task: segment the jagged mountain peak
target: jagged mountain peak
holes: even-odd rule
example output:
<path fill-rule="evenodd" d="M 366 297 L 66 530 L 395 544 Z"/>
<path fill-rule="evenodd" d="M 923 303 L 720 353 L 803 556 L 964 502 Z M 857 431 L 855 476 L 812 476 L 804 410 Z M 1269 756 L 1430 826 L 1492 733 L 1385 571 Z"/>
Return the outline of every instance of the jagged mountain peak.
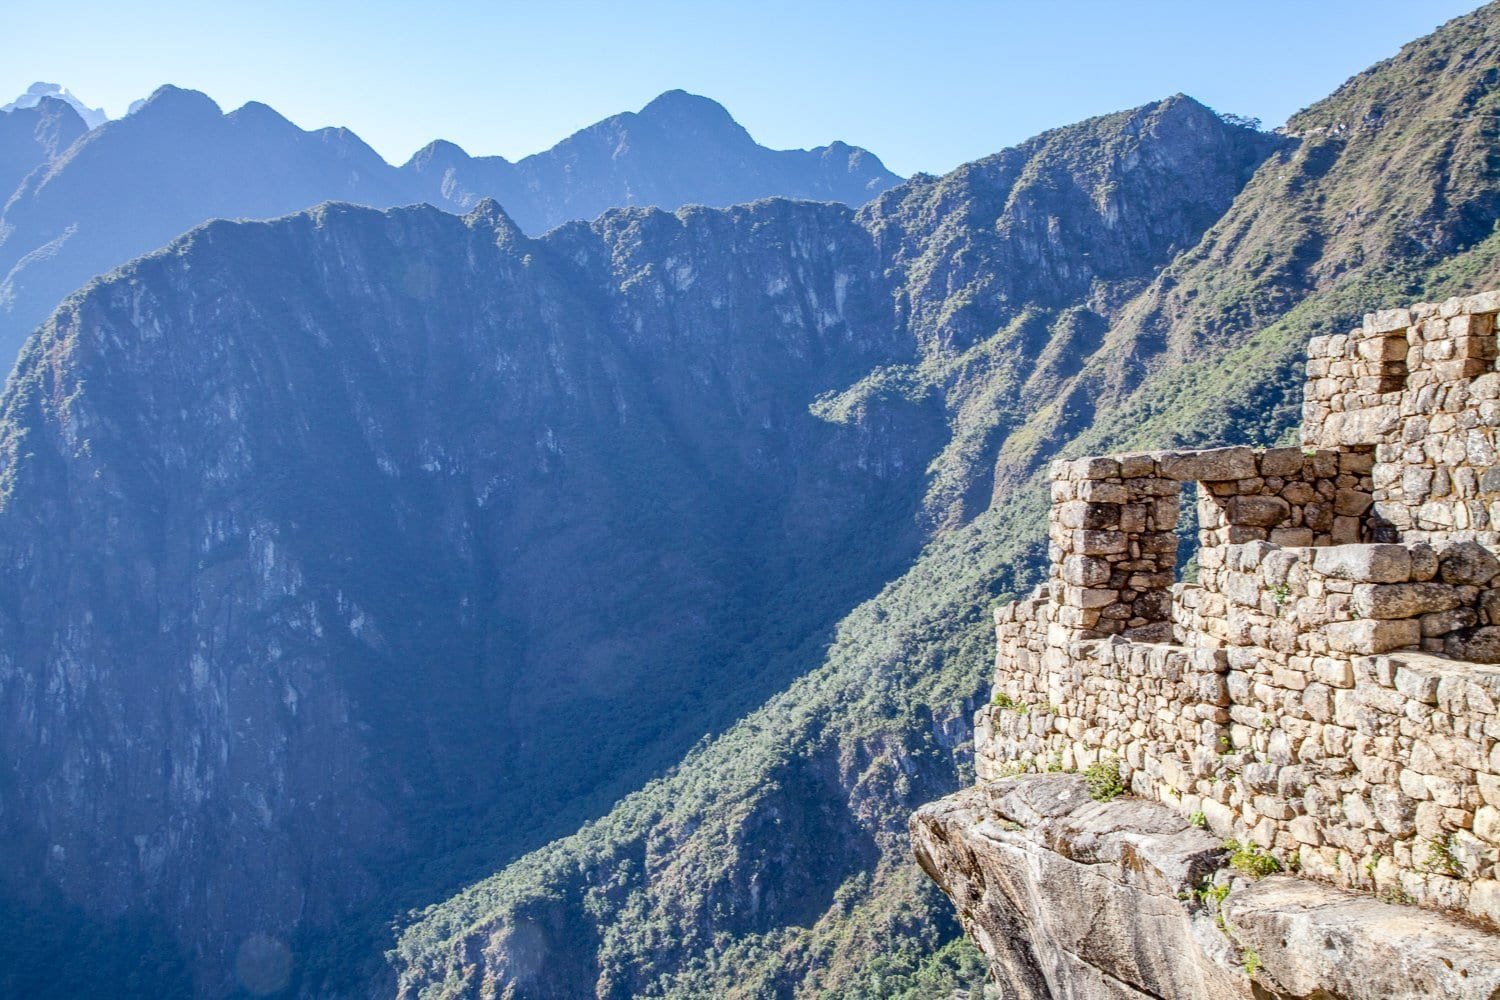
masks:
<path fill-rule="evenodd" d="M 66 88 L 54 83 L 35 82 L 25 92 L 10 103 L 0 107 L 0 113 L 36 106 L 40 101 L 50 99 L 62 101 L 67 104 L 77 113 L 88 128 L 94 128 L 105 123 L 109 119 L 103 108 L 91 108 Z"/>
<path fill-rule="evenodd" d="M 635 116 L 643 121 L 671 125 L 691 123 L 700 127 L 743 130 L 727 109 L 717 101 L 679 89 L 672 89 L 661 94 L 646 104 Z"/>
<path fill-rule="evenodd" d="M 170 84 L 165 84 L 159 87 L 140 103 L 130 117 L 149 116 L 157 120 L 163 120 L 168 118 L 219 116 L 223 114 L 221 107 L 211 98 L 203 92 Z"/>
<path fill-rule="evenodd" d="M 42 96 L 35 104 L 0 111 L 0 206 L 4 205 L 12 193 L 32 171 L 50 165 L 63 155 L 81 136 L 88 133 L 88 126 L 71 104 L 51 96 Z"/>
<path fill-rule="evenodd" d="M 430 142 L 414 153 L 403 166 L 404 170 L 419 171 L 433 169 L 443 169 L 475 159 L 459 144 L 448 140 L 438 139 Z"/>

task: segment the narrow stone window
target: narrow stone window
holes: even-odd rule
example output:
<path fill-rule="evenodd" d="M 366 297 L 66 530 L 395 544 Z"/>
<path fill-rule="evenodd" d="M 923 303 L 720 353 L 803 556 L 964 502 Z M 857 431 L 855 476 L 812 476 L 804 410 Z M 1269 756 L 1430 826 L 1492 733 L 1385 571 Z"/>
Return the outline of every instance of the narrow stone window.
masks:
<path fill-rule="evenodd" d="M 1407 338 L 1403 332 L 1373 339 L 1367 342 L 1374 350 L 1377 356 L 1372 359 L 1378 366 L 1377 386 L 1378 392 L 1400 392 L 1406 388 L 1408 380 L 1408 359 L 1409 346 Z"/>
<path fill-rule="evenodd" d="M 1496 313 L 1475 313 L 1456 316 L 1448 320 L 1448 332 L 1453 341 L 1455 359 L 1459 362 L 1457 370 L 1450 374 L 1460 378 L 1469 378 L 1494 370 L 1497 354 Z"/>
<path fill-rule="evenodd" d="M 1180 584 L 1197 584 L 1199 571 L 1200 527 L 1198 510 L 1199 498 L 1198 484 L 1193 480 L 1181 484 L 1178 521 L 1176 530 L 1178 541 L 1176 568 L 1176 579 Z"/>

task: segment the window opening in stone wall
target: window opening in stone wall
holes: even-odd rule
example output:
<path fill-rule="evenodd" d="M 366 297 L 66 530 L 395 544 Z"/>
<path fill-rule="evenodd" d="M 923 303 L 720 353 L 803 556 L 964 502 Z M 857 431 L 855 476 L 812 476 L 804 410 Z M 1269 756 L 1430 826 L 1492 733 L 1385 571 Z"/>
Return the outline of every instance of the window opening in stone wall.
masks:
<path fill-rule="evenodd" d="M 1379 365 L 1378 392 L 1399 392 L 1406 388 L 1408 377 L 1408 363 L 1407 358 L 1409 347 L 1407 338 L 1404 333 L 1388 335 L 1376 341 L 1379 356 L 1376 360 Z"/>
<path fill-rule="evenodd" d="M 1478 313 L 1459 316 L 1449 321 L 1449 328 L 1453 333 L 1454 351 L 1459 370 L 1450 374 L 1458 378 L 1471 378 L 1495 370 L 1497 350 L 1495 313 Z"/>
<path fill-rule="evenodd" d="M 1176 529 L 1178 538 L 1176 569 L 1176 578 L 1179 583 L 1194 584 L 1198 582 L 1199 565 L 1198 560 L 1200 543 L 1198 507 L 1199 485 L 1193 481 L 1181 483 L 1181 491 L 1179 495 L 1179 515 Z"/>

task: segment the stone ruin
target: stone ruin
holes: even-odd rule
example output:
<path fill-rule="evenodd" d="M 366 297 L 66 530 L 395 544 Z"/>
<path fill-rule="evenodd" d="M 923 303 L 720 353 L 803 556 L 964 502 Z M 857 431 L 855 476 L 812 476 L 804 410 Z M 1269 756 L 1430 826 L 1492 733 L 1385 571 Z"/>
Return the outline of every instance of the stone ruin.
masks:
<path fill-rule="evenodd" d="M 1496 325 L 1500 291 L 1371 314 L 1350 334 L 1314 338 L 1309 345 L 1301 447 L 1123 454 L 1054 463 L 1048 580 L 1026 598 L 997 610 L 996 700 L 977 716 L 976 757 L 980 782 L 1025 772 L 1074 770 L 1114 761 L 1129 791 L 1174 806 L 1219 836 L 1258 845 L 1304 876 L 1500 924 L 1500 660 L 1500 465 L 1495 461 L 1500 410 Z M 1177 583 L 1179 517 L 1183 483 L 1197 484 L 1197 580 Z"/>

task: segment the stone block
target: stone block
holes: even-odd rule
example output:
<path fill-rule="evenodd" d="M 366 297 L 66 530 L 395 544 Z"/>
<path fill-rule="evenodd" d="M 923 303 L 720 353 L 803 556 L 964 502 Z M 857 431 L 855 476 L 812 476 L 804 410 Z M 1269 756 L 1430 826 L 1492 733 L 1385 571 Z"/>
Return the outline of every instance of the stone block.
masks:
<path fill-rule="evenodd" d="M 1429 583 L 1357 584 L 1352 595 L 1351 608 L 1360 617 L 1378 619 L 1415 618 L 1423 615 L 1455 609 L 1463 602 L 1457 588 L 1441 583 Z"/>
<path fill-rule="evenodd" d="M 1156 456 L 1159 469 L 1164 477 L 1181 481 L 1211 482 L 1250 479 L 1258 475 L 1255 452 L 1249 447 L 1230 447 L 1202 451 L 1161 453 Z"/>
<path fill-rule="evenodd" d="M 1362 327 L 1362 334 L 1367 338 L 1377 335 L 1403 331 L 1413 324 L 1413 317 L 1410 308 L 1390 308 L 1369 313 L 1365 315 Z"/>
<path fill-rule="evenodd" d="M 1474 812 L 1473 831 L 1474 835 L 1492 845 L 1500 846 L 1500 809 L 1493 806 L 1485 805 Z"/>
<path fill-rule="evenodd" d="M 1334 650 L 1359 655 L 1371 655 L 1418 645 L 1421 639 L 1419 623 L 1409 619 L 1399 620 L 1361 620 L 1331 623 L 1325 630 L 1329 644 Z"/>
<path fill-rule="evenodd" d="M 1089 502 L 1080 500 L 1063 503 L 1056 508 L 1056 517 L 1059 523 L 1068 528 L 1094 530 L 1119 527 L 1122 510 L 1120 504 Z"/>
<path fill-rule="evenodd" d="M 1112 457 L 1093 456 L 1077 459 L 1067 465 L 1068 478 L 1079 480 L 1098 480 L 1119 478 L 1121 473 L 1120 463 Z"/>
<path fill-rule="evenodd" d="M 1260 456 L 1259 471 L 1262 476 L 1287 478 L 1300 475 L 1303 467 L 1305 457 L 1300 448 L 1277 448 L 1267 450 Z"/>
<path fill-rule="evenodd" d="M 1075 492 L 1077 499 L 1097 503 L 1123 504 L 1132 500 L 1132 493 L 1128 488 L 1119 483 L 1095 481 L 1085 481 L 1077 484 L 1076 490 L 1067 495 L 1072 496 Z"/>
<path fill-rule="evenodd" d="M 1062 579 L 1067 584 L 1083 587 L 1099 586 L 1108 582 L 1111 575 L 1110 565 L 1106 560 L 1094 556 L 1082 555 L 1070 555 L 1063 560 L 1060 571 Z"/>
<path fill-rule="evenodd" d="M 1411 557 L 1406 547 L 1394 544 L 1345 544 L 1316 549 L 1313 566 L 1319 572 L 1332 577 L 1360 582 L 1395 583 L 1408 581 L 1411 571 Z"/>
<path fill-rule="evenodd" d="M 1119 555 L 1130 550 L 1130 536 L 1123 531 L 1090 531 L 1081 528 L 1073 532 L 1073 550 L 1087 556 L 1096 556 Z"/>
<path fill-rule="evenodd" d="M 1500 559 L 1479 543 L 1468 541 L 1449 545 L 1439 551 L 1439 576 L 1446 584 L 1484 586 L 1500 572 Z"/>
<path fill-rule="evenodd" d="M 1455 659 L 1484 664 L 1500 663 L 1500 626 L 1485 626 L 1479 628 L 1452 633 L 1444 637 L 1444 653 Z"/>
<path fill-rule="evenodd" d="M 1281 525 L 1290 517 L 1291 509 L 1290 504 L 1280 497 L 1262 496 L 1235 496 L 1230 498 L 1225 505 L 1225 511 L 1229 524 L 1236 525 L 1269 528 Z"/>
<path fill-rule="evenodd" d="M 1396 671 L 1396 689 L 1414 700 L 1429 705 L 1436 705 L 1439 677 L 1432 673 L 1407 667 L 1398 667 Z"/>

